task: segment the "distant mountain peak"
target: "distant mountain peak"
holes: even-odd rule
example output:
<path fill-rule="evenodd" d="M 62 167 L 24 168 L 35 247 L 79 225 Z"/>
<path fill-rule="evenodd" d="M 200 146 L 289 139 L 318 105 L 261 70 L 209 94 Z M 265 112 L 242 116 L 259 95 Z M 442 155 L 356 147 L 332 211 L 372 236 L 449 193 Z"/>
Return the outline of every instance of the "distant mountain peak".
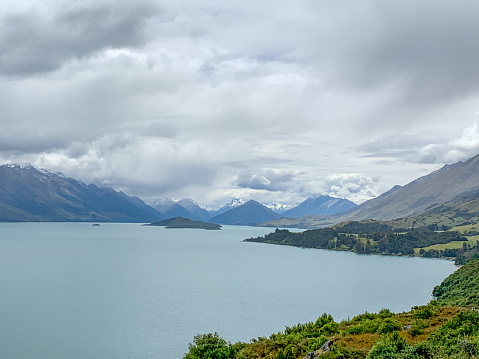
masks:
<path fill-rule="evenodd" d="M 57 176 L 65 179 L 70 177 L 65 176 L 63 173 L 59 172 L 55 172 L 42 168 L 38 168 L 30 163 L 27 163 L 23 164 L 7 164 L 0 166 L 0 167 L 4 167 L 9 168 L 15 170 L 19 170 L 34 171 L 42 174 L 45 176 L 50 177 Z M 75 180 L 79 182 L 81 181 L 77 180 Z"/>
<path fill-rule="evenodd" d="M 150 204 L 153 207 L 160 205 L 171 205 L 175 203 L 171 198 L 166 197 L 162 197 L 157 199 Z"/>
<path fill-rule="evenodd" d="M 190 198 L 182 198 L 179 200 L 175 202 L 177 203 L 188 209 L 190 208 L 188 207 L 194 207 L 203 208 L 203 207 L 199 205 L 196 201 Z"/>
<path fill-rule="evenodd" d="M 352 208 L 357 205 L 351 201 L 342 198 L 332 197 L 328 195 L 320 195 L 320 196 L 308 198 L 301 203 L 297 206 L 289 210 L 284 212 L 282 215 L 286 217 L 302 217 L 308 215 L 323 215 L 321 216 L 331 215 L 343 212 Z"/>
<path fill-rule="evenodd" d="M 198 203 L 194 200 L 190 198 L 184 197 L 177 201 L 179 203 L 183 202 L 186 203 L 192 203 L 196 205 L 198 205 Z"/>
<path fill-rule="evenodd" d="M 209 220 L 212 216 L 207 210 L 199 206 L 195 200 L 188 198 L 182 198 L 177 201 L 171 200 L 173 199 L 167 197 L 163 197 L 156 200 L 150 205 L 164 215 L 169 218 L 179 216 L 187 218 L 191 220 Z"/>
<path fill-rule="evenodd" d="M 243 199 L 239 198 L 233 198 L 229 204 L 227 204 L 227 206 L 232 207 L 237 207 L 242 205 L 246 203 Z"/>
<path fill-rule="evenodd" d="M 252 225 L 279 218 L 279 214 L 273 211 L 262 204 L 254 200 L 250 200 L 243 204 L 230 209 L 212 218 L 211 221 L 215 223 L 237 225 Z"/>
<path fill-rule="evenodd" d="M 295 207 L 300 203 L 297 202 L 295 203 L 269 203 L 265 204 L 265 206 L 277 213 L 281 214 Z"/>

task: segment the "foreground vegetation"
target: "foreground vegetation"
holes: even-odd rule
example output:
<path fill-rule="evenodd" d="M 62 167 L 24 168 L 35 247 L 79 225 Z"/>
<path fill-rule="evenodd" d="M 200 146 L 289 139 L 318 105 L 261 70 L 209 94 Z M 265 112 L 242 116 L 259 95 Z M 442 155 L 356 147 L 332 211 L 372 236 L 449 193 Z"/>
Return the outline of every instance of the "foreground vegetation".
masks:
<path fill-rule="evenodd" d="M 368 221 L 352 221 L 339 224 L 333 227 L 309 230 L 297 233 L 284 229 L 276 229 L 274 232 L 261 237 L 247 239 L 244 241 L 296 246 L 299 247 L 350 251 L 362 254 L 416 255 L 425 257 L 446 258 L 455 258 L 457 264 L 463 264 L 475 257 L 479 257 L 479 242 L 474 240 L 479 233 L 475 230 L 465 230 L 461 232 L 453 228 L 446 231 L 440 230 L 435 224 L 427 227 L 411 228 L 394 227 L 391 223 L 379 221 L 370 220 Z M 438 245 L 444 246 L 440 249 L 433 247 Z"/>
<path fill-rule="evenodd" d="M 253 340 L 249 343 L 240 342 L 232 344 L 221 338 L 217 333 L 211 334 L 197 335 L 183 359 L 242 359 L 265 358 L 275 359 L 350 358 L 364 358 L 368 359 L 385 358 L 410 359 L 415 358 L 433 359 L 452 358 L 479 358 L 479 313 L 475 308 L 479 307 L 479 259 L 474 259 L 444 280 L 442 284 L 433 290 L 437 299 L 424 306 L 414 307 L 408 312 L 395 314 L 384 308 L 378 313 L 364 313 L 349 320 L 336 323 L 330 315 L 324 313 L 314 322 L 299 324 L 267 337 L 261 337 Z"/>

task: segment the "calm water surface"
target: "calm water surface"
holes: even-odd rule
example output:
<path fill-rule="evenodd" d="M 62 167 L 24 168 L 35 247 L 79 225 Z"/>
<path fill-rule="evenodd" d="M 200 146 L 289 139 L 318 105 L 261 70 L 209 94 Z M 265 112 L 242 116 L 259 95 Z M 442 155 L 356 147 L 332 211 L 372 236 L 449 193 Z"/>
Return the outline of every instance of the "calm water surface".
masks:
<path fill-rule="evenodd" d="M 102 224 L 99 228 L 83 223 L 0 223 L 0 357 L 14 359 L 61 358 L 65 359 L 156 358 L 161 359 L 182 358 L 194 336 L 199 333 L 217 332 L 228 341 L 242 341 L 284 330 L 285 326 L 314 320 L 324 312 L 332 314 L 337 321 L 368 311 L 376 311 L 386 307 L 398 313 L 429 301 L 432 288 L 456 269 L 452 262 L 432 259 L 358 255 L 350 253 L 241 242 L 246 238 L 271 232 L 270 228 L 258 228 L 225 226 L 221 232 L 190 229 L 166 229 L 162 227 L 146 227 L 136 224 Z"/>

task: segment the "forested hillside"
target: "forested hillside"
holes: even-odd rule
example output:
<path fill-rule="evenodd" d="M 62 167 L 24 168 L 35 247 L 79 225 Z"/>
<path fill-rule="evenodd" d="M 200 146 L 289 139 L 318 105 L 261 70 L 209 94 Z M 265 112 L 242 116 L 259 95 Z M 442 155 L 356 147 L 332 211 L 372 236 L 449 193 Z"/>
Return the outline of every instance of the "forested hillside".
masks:
<path fill-rule="evenodd" d="M 245 239 L 249 242 L 258 242 L 309 248 L 350 251 L 362 254 L 413 255 L 417 255 L 425 257 L 440 257 L 455 258 L 460 265 L 479 253 L 476 231 L 463 233 L 455 230 L 443 231 L 435 231 L 426 227 L 412 229 L 400 228 L 395 228 L 385 222 L 369 220 L 367 221 L 352 221 L 340 224 L 334 227 L 310 230 L 302 232 L 292 232 L 286 229 L 276 229 L 274 232 L 261 237 Z M 431 248 L 440 244 L 445 248 L 439 249 Z"/>

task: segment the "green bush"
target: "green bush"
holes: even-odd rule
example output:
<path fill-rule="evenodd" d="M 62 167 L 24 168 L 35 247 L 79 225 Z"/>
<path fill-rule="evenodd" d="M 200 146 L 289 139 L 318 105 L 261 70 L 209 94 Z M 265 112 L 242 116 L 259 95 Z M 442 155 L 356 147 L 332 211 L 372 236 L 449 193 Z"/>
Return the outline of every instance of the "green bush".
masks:
<path fill-rule="evenodd" d="M 322 336 L 321 337 L 313 338 L 308 338 L 308 347 L 309 351 L 314 351 L 320 349 L 323 344 L 327 342 L 328 339 L 326 337 Z"/>
<path fill-rule="evenodd" d="M 393 332 L 392 334 L 382 337 L 372 348 L 367 355 L 366 359 L 377 359 L 398 358 L 398 354 L 407 349 L 409 347 L 405 341 L 397 332 Z"/>
<path fill-rule="evenodd" d="M 378 333 L 383 334 L 391 333 L 402 329 L 402 325 L 397 321 L 391 318 L 387 318 L 383 320 L 378 329 Z"/>
<path fill-rule="evenodd" d="M 381 325 L 381 321 L 378 319 L 371 320 L 367 319 L 362 321 L 358 324 L 351 326 L 345 330 L 346 335 L 347 334 L 357 334 L 372 333 L 376 333 Z"/>
<path fill-rule="evenodd" d="M 330 322 L 330 323 L 324 325 L 320 330 L 320 334 L 326 336 L 328 336 L 333 335 L 338 333 L 338 324 L 334 322 Z"/>
<path fill-rule="evenodd" d="M 433 349 L 429 343 L 422 342 L 415 346 L 408 346 L 400 352 L 396 354 L 395 358 L 398 359 L 433 359 L 434 357 L 433 353 Z"/>
<path fill-rule="evenodd" d="M 185 354 L 184 359 L 226 359 L 233 358 L 233 354 L 231 348 L 231 344 L 222 339 L 216 332 L 214 333 L 195 335 L 193 343 L 189 343 L 189 352 Z"/>
<path fill-rule="evenodd" d="M 413 317 L 416 319 L 427 319 L 431 318 L 434 314 L 434 312 L 430 305 L 425 306 L 417 307 L 414 308 Z"/>
<path fill-rule="evenodd" d="M 475 311 L 463 311 L 444 324 L 430 336 L 428 340 L 434 347 L 441 348 L 444 352 L 445 355 L 450 356 L 460 353 L 465 358 L 477 358 L 479 355 L 479 313 Z"/>
<path fill-rule="evenodd" d="M 408 333 L 413 338 L 419 335 L 423 334 L 423 330 L 413 325 L 409 330 Z"/>
<path fill-rule="evenodd" d="M 384 308 L 379 311 L 378 316 L 381 318 L 388 318 L 394 316 L 394 313 L 389 310 L 390 309 Z"/>
<path fill-rule="evenodd" d="M 325 325 L 331 322 L 334 322 L 333 318 L 330 314 L 324 313 L 315 321 L 314 326 L 317 328 L 321 328 Z"/>
<path fill-rule="evenodd" d="M 415 337 L 419 335 L 423 334 L 423 330 L 421 330 L 430 326 L 428 322 L 424 320 L 416 320 L 409 330 L 408 333 L 411 337 Z"/>

